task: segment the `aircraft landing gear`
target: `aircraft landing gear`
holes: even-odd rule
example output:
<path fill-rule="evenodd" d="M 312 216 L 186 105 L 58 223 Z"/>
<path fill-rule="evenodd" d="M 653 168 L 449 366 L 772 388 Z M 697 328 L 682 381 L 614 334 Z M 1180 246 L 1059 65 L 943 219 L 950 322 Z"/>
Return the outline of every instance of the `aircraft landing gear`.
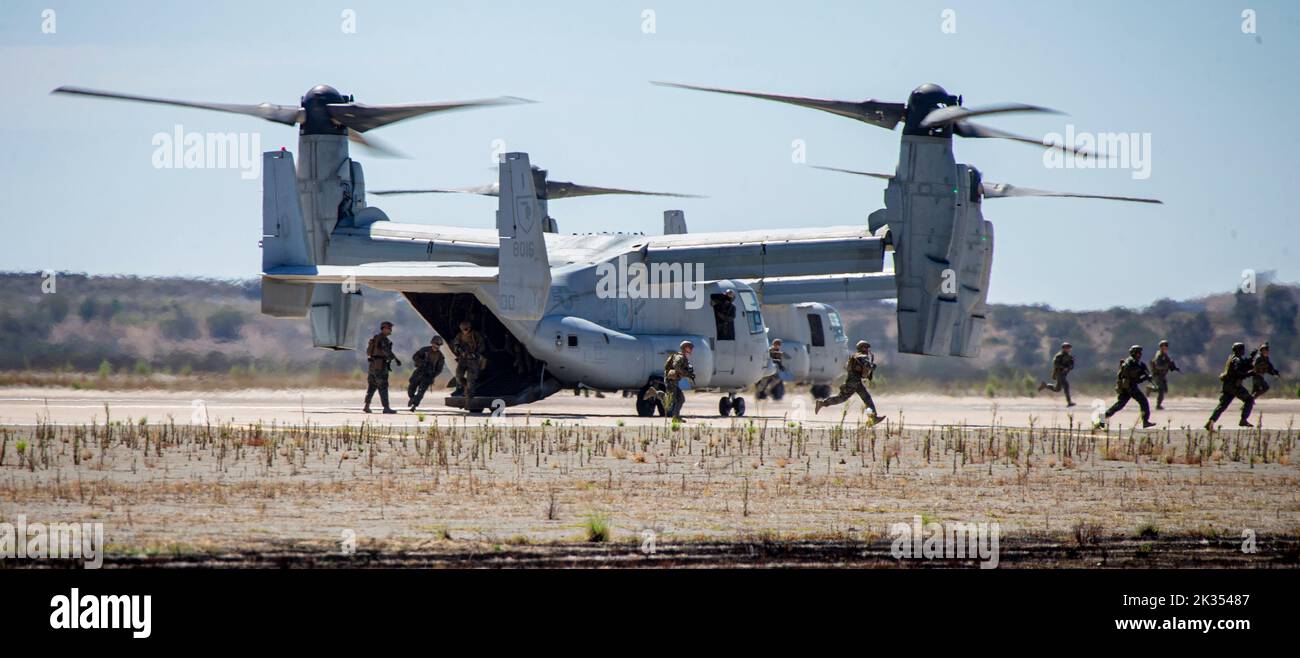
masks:
<path fill-rule="evenodd" d="M 721 398 L 719 402 L 719 416 L 729 416 L 733 411 L 736 416 L 743 416 L 745 412 L 745 401 L 743 397 L 737 397 L 734 393 L 730 393 L 725 397 Z"/>
<path fill-rule="evenodd" d="M 811 395 L 816 399 L 822 399 L 831 396 L 831 386 L 824 384 L 819 385 L 813 385 L 810 390 Z"/>

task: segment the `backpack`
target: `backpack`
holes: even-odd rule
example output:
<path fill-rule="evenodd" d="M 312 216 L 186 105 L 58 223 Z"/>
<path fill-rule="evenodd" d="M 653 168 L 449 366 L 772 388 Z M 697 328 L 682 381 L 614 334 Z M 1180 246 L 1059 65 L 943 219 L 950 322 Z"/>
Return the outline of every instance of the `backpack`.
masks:
<path fill-rule="evenodd" d="M 670 372 L 674 370 L 674 363 L 675 357 L 679 354 L 676 352 L 670 352 L 664 364 L 663 368 L 666 373 Z"/>

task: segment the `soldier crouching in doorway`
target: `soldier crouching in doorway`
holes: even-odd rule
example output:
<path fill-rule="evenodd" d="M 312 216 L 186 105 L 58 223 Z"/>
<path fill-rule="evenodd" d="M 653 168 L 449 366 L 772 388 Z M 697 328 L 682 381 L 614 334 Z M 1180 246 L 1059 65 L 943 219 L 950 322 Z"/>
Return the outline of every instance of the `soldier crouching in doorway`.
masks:
<path fill-rule="evenodd" d="M 443 369 L 445 358 L 440 350 L 444 342 L 441 337 L 434 335 L 429 346 L 421 347 L 412 357 L 413 365 L 415 369 L 408 382 L 408 406 L 413 412 L 417 409 L 428 389 Z"/>
<path fill-rule="evenodd" d="M 468 400 L 474 396 L 478 379 L 486 363 L 486 339 L 482 333 L 473 329 L 471 323 L 466 320 L 459 323 L 459 331 L 451 344 L 451 348 L 457 359 L 457 366 L 455 376 L 461 387 L 462 395 Z"/>

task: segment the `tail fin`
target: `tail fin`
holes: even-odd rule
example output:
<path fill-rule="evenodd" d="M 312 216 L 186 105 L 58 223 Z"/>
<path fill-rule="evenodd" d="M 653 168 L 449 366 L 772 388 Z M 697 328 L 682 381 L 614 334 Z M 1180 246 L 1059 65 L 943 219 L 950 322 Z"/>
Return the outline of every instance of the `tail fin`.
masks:
<path fill-rule="evenodd" d="M 683 211 L 679 210 L 669 210 L 664 212 L 664 235 L 687 234 L 687 227 Z"/>
<path fill-rule="evenodd" d="M 545 311 L 548 300 L 551 276 L 543 229 L 546 216 L 539 204 L 527 153 L 506 153 L 501 162 L 499 170 L 499 208 L 497 212 L 497 226 L 499 234 L 498 278 L 499 304 L 502 315 L 510 319 L 533 320 L 541 318 Z"/>
<path fill-rule="evenodd" d="M 279 266 L 308 266 L 314 264 L 314 257 L 301 207 L 293 155 L 286 151 L 263 152 L 263 195 L 262 266 L 264 272 Z M 307 315 L 313 294 L 313 284 L 270 280 L 264 278 L 262 282 L 262 312 L 269 316 L 300 318 Z"/>
<path fill-rule="evenodd" d="M 293 155 L 287 151 L 271 151 L 263 154 L 263 257 L 262 261 L 263 271 L 284 265 L 305 266 L 314 264 L 314 258 L 301 208 Z"/>

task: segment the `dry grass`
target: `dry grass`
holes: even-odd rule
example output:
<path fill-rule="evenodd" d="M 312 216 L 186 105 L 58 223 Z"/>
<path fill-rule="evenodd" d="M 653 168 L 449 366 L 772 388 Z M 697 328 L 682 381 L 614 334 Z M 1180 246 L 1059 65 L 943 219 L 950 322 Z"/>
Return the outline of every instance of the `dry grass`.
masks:
<path fill-rule="evenodd" d="M 107 541 L 125 553 L 179 545 L 204 550 L 250 550 L 287 545 L 331 547 L 344 529 L 356 532 L 360 546 L 418 547 L 462 540 L 511 545 L 560 541 L 633 541 L 648 527 L 660 535 L 660 542 L 761 536 L 866 538 L 886 535 L 888 526 L 916 515 L 962 521 L 998 521 L 1006 533 L 1033 533 L 1084 546 L 1103 536 L 1208 533 L 1236 536 L 1244 529 L 1291 535 L 1300 533 L 1300 469 L 1295 464 L 1298 433 L 1293 431 L 1105 433 L 1073 428 L 838 426 L 811 428 L 794 423 L 617 427 L 431 424 L 424 427 L 280 425 L 205 425 L 151 424 L 129 419 L 90 424 L 0 428 L 0 521 L 24 513 L 30 520 L 104 520 Z"/>

